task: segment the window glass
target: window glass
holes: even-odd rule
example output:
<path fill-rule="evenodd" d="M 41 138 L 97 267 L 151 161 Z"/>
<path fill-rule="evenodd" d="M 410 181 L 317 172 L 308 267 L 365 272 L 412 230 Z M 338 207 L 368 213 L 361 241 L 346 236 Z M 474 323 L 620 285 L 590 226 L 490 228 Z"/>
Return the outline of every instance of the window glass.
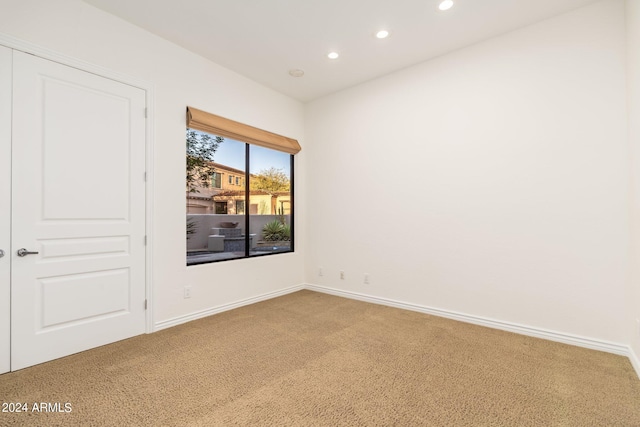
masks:
<path fill-rule="evenodd" d="M 250 155 L 250 174 L 249 178 L 250 194 L 250 232 L 256 239 L 250 255 L 261 255 L 266 253 L 287 252 L 292 250 L 292 220 L 291 189 L 292 185 L 291 170 L 291 155 L 281 152 L 257 146 L 251 146 Z"/>
<path fill-rule="evenodd" d="M 293 201 L 292 197 L 293 179 L 293 155 L 234 140 L 187 129 L 187 265 L 192 265 L 289 251 L 293 251 Z M 246 179 L 249 184 L 249 193 L 245 187 Z M 247 172 L 247 163 L 251 166 Z"/>

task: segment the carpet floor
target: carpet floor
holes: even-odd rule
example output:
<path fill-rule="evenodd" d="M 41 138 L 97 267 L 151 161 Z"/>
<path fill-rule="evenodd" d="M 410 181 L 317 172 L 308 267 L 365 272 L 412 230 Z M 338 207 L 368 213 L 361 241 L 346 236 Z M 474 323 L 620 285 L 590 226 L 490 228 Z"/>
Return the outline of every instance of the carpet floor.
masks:
<path fill-rule="evenodd" d="M 417 313 L 308 291 L 302 291 L 237 309 L 150 334 L 140 336 L 0 376 L 0 401 L 14 404 L 12 412 L 0 412 L 0 426 L 434 426 L 640 426 L 640 382 L 627 358 Z M 29 404 L 27 412 L 15 412 L 17 402 Z"/>

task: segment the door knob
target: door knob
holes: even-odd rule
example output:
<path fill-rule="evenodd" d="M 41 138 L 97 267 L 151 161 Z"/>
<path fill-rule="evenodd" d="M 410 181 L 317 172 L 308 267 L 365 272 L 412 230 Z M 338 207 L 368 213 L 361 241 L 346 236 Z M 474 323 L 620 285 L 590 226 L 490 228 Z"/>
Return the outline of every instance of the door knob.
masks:
<path fill-rule="evenodd" d="M 28 249 L 22 248 L 17 251 L 17 255 L 21 257 L 32 254 L 38 254 L 39 252 L 30 251 L 26 250 Z"/>
<path fill-rule="evenodd" d="M 0 258 L 4 257 L 5 253 L 1 248 L 0 251 Z"/>

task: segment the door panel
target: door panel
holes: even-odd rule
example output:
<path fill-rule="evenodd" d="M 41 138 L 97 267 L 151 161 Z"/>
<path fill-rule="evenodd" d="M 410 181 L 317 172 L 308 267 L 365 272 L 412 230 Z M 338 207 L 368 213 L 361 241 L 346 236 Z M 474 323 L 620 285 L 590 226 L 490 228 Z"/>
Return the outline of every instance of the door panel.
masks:
<path fill-rule="evenodd" d="M 129 172 L 130 150 L 128 125 L 130 112 L 128 97 L 113 96 L 111 92 L 96 92 L 91 83 L 69 82 L 67 76 L 62 77 L 43 74 L 38 78 L 41 87 L 40 101 L 46 114 L 42 118 L 42 127 L 47 136 L 42 158 L 44 167 L 42 179 L 43 184 L 42 219 L 47 221 L 64 220 L 112 220 L 129 221 L 129 188 L 131 177 Z M 82 112 L 76 110 L 75 106 L 84 106 Z M 107 81 L 112 87 L 115 82 Z M 87 141 L 98 137 L 97 141 Z M 120 124 L 104 126 L 111 123 Z M 113 90 L 108 87 L 104 90 Z"/>
<path fill-rule="evenodd" d="M 43 330 L 74 322 L 79 323 L 93 322 L 97 318 L 126 313 L 130 303 L 129 296 L 130 288 L 129 268 L 123 269 L 59 276 L 41 279 L 37 299 L 41 301 L 41 309 L 37 311 L 42 313 L 42 318 L 40 322 Z M 84 301 L 84 304 L 70 304 L 69 295 L 73 295 L 76 300 Z"/>
<path fill-rule="evenodd" d="M 145 219 L 145 154 L 144 91 L 118 82 L 19 52 L 14 52 L 13 108 L 12 275 L 12 321 L 11 366 L 14 370 L 143 333 L 145 328 L 145 254 L 144 241 Z M 20 257 L 15 253 L 20 247 L 39 253 Z"/>
<path fill-rule="evenodd" d="M 10 232 L 11 223 L 10 212 L 11 176 L 11 103 L 12 54 L 10 49 L 0 46 L 0 248 L 5 254 L 0 260 L 0 374 L 10 371 L 10 267 L 11 263 Z"/>

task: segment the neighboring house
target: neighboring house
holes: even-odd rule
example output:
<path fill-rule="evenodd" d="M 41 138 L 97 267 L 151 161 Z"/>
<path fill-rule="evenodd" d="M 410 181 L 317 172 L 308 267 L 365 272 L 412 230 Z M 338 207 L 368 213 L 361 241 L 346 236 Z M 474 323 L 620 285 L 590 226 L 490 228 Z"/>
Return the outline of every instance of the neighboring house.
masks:
<path fill-rule="evenodd" d="M 244 214 L 246 205 L 245 196 L 245 184 L 244 171 L 229 167 L 212 161 L 215 171 L 211 178 L 209 187 L 196 187 L 197 192 L 186 192 L 187 214 Z M 249 213 L 255 215 L 281 214 L 286 215 L 291 214 L 291 197 L 289 191 L 280 191 L 250 190 Z"/>
<path fill-rule="evenodd" d="M 243 192 L 245 185 L 245 172 L 219 163 L 211 162 L 216 170 L 212 176 L 208 187 L 196 187 L 196 192 L 186 192 L 186 198 L 187 214 L 219 214 L 236 213 L 237 208 L 235 204 L 229 205 L 223 201 L 214 202 L 213 196 L 223 192 L 232 191 L 236 191 Z M 232 210 L 229 210 L 230 206 Z"/>
<path fill-rule="evenodd" d="M 263 190 L 250 190 L 249 213 L 253 215 L 267 215 L 276 214 L 289 215 L 291 211 L 290 191 L 284 191 L 270 192 Z M 215 212 L 217 213 L 244 214 L 245 204 L 245 192 L 242 190 L 231 190 L 221 192 L 213 196 L 213 201 L 217 207 L 227 206 L 228 212 Z"/>

